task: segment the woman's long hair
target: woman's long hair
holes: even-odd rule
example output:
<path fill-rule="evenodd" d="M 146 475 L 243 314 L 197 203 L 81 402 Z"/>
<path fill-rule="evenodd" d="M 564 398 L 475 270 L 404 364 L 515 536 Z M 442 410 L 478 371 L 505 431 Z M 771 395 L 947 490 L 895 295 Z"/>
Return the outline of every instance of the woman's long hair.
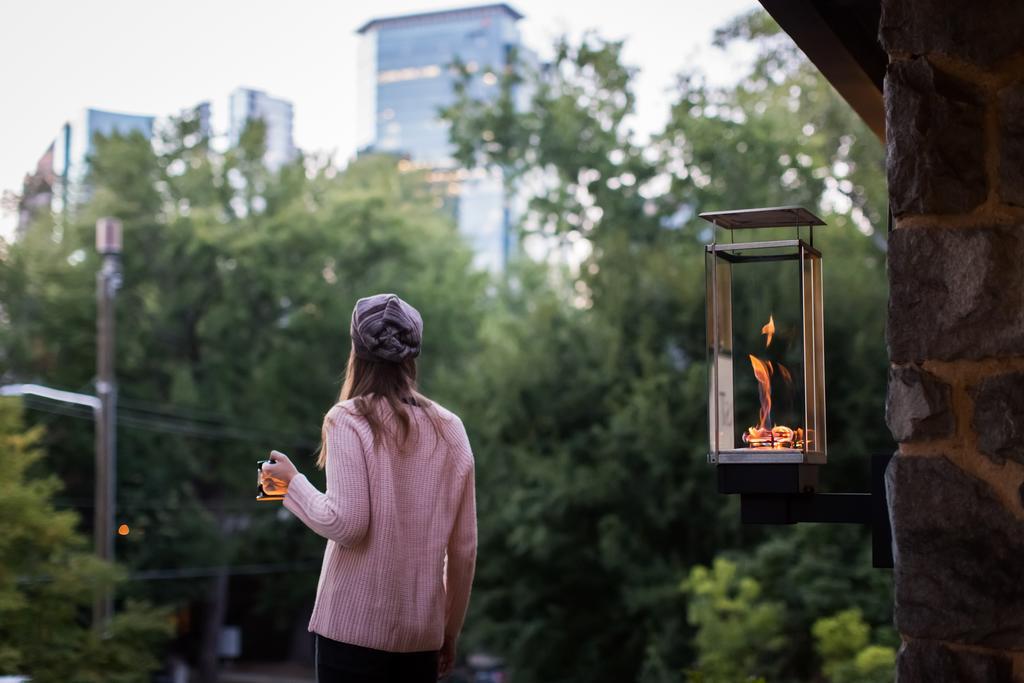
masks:
<path fill-rule="evenodd" d="M 417 391 L 417 365 L 414 357 L 399 363 L 369 361 L 358 357 L 352 348 L 346 367 L 345 376 L 338 402 L 354 399 L 353 406 L 356 412 L 366 419 L 371 429 L 375 446 L 383 443 L 400 453 L 405 452 L 417 437 L 409 411 L 411 405 L 425 410 L 439 439 L 444 439 L 444 430 L 439 413 L 433 403 Z M 395 418 L 395 429 L 389 429 L 385 425 L 378 408 L 380 403 L 387 403 Z M 315 465 L 322 469 L 327 462 L 326 433 Z"/>

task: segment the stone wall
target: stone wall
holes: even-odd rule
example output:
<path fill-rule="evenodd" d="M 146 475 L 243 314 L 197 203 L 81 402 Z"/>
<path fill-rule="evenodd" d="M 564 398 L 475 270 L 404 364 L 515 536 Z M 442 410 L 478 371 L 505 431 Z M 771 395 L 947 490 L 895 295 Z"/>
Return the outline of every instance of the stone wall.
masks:
<path fill-rule="evenodd" d="M 881 41 L 890 58 L 885 87 L 888 183 L 895 224 L 889 240 L 890 297 L 887 332 L 891 366 L 886 410 L 888 425 L 901 446 L 886 475 L 895 550 L 895 621 L 904 641 L 897 664 L 898 683 L 1024 683 L 1024 0 L 882 0 Z"/>

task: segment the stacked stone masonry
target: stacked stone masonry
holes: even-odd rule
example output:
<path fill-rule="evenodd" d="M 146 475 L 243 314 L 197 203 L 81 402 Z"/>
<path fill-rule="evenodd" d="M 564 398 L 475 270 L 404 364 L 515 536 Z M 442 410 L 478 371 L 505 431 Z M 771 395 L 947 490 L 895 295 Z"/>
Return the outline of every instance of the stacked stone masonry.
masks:
<path fill-rule="evenodd" d="M 935 376 L 916 366 L 895 367 L 890 370 L 886 408 L 886 422 L 894 438 L 900 442 L 924 440 L 951 436 L 955 428 L 951 399 L 951 387 Z"/>
<path fill-rule="evenodd" d="M 898 682 L 1024 683 L 1024 3 L 1019 0 L 975 0 L 968 4 L 941 0 L 883 0 L 879 38 L 890 59 L 885 88 L 887 168 L 891 209 L 896 223 L 888 244 L 890 293 L 887 333 L 891 365 L 886 420 L 901 449 L 886 474 L 895 553 L 895 623 L 905 640 L 896 665 Z"/>
<path fill-rule="evenodd" d="M 999 125 L 1001 142 L 999 162 L 1000 174 L 999 178 L 1002 200 L 1017 207 L 1024 207 L 1024 84 L 1016 84 L 1002 89 L 999 94 Z"/>
<path fill-rule="evenodd" d="M 1014 683 L 1013 672 L 1013 661 L 1003 654 L 954 649 L 933 641 L 921 641 L 911 640 L 904 645 L 901 657 L 900 680 L 927 680 L 933 683 Z"/>

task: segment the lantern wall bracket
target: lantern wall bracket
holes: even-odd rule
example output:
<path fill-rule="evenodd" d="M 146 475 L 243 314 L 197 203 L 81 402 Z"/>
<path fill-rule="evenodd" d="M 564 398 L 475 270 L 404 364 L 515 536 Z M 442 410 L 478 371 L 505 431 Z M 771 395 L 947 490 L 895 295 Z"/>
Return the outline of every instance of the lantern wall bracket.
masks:
<path fill-rule="evenodd" d="M 805 464 L 721 464 L 717 466 L 720 493 L 740 495 L 740 521 L 745 524 L 789 525 L 799 523 L 862 524 L 871 526 L 873 564 L 874 568 L 893 568 L 891 529 L 884 482 L 884 474 L 892 454 L 872 455 L 871 491 L 863 493 L 817 493 L 817 465 Z"/>

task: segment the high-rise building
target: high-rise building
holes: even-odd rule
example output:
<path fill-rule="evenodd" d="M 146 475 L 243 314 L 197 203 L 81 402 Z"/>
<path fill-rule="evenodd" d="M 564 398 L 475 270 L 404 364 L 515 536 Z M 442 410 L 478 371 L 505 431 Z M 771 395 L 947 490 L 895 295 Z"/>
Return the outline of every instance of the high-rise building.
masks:
<path fill-rule="evenodd" d="M 200 135 L 207 138 L 211 138 L 214 134 L 212 126 L 212 109 L 210 101 L 201 101 L 193 107 L 193 111 L 198 120 L 199 127 L 198 127 Z"/>
<path fill-rule="evenodd" d="M 23 235 L 36 215 L 42 211 L 49 210 L 59 213 L 88 199 L 90 191 L 85 182 L 88 174 L 90 157 L 94 154 L 96 136 L 140 134 L 148 140 L 152 140 L 156 118 L 87 108 L 78 116 L 64 124 L 37 163 L 34 171 L 26 174 L 18 204 L 18 220 L 15 237 Z M 273 170 L 296 158 L 297 152 L 292 141 L 292 106 L 290 102 L 267 96 L 264 92 L 240 88 L 231 93 L 229 100 L 229 143 L 236 144 L 247 123 L 255 117 L 266 122 L 267 132 L 265 163 Z M 209 138 L 215 137 L 212 122 L 212 107 L 210 101 L 201 101 L 181 114 L 197 119 L 199 133 Z"/>
<path fill-rule="evenodd" d="M 89 161 L 96 150 L 96 136 L 127 135 L 136 133 L 148 140 L 153 139 L 154 117 L 87 109 L 74 119 L 62 126 L 40 161 L 51 178 L 51 207 L 56 212 L 76 205 L 88 197 L 88 188 L 84 183 L 89 171 Z"/>
<path fill-rule="evenodd" d="M 262 120 L 266 127 L 265 152 L 264 161 L 268 168 L 275 170 L 296 159 L 297 151 L 293 141 L 293 107 L 291 102 L 283 99 L 272 97 L 262 91 L 245 88 L 238 88 L 231 93 L 229 104 L 229 124 L 228 137 L 231 145 L 236 145 L 249 122 L 256 119 Z"/>
<path fill-rule="evenodd" d="M 453 66 L 458 60 L 473 75 L 468 95 L 481 99 L 498 96 L 499 73 L 517 56 L 530 55 L 522 46 L 516 22 L 523 16 L 503 2 L 451 10 L 373 19 L 358 29 L 360 40 L 358 67 L 358 130 L 360 151 L 396 154 L 408 160 L 407 166 L 430 169 L 431 180 L 445 189 L 459 229 L 475 250 L 477 265 L 495 270 L 503 270 L 515 245 L 512 229 L 516 203 L 498 170 L 462 169 L 454 158 L 447 124 L 438 117 L 439 109 L 455 102 L 454 84 L 459 76 Z"/>
<path fill-rule="evenodd" d="M 88 198 L 89 191 L 85 183 L 88 173 L 90 160 L 95 151 L 96 135 L 102 136 L 139 134 L 148 140 L 153 137 L 154 117 L 91 109 L 84 110 L 72 120 L 65 123 L 38 161 L 35 170 L 25 176 L 18 206 L 18 221 L 15 234 L 17 239 L 24 235 L 36 215 L 43 211 L 63 211 Z"/>

